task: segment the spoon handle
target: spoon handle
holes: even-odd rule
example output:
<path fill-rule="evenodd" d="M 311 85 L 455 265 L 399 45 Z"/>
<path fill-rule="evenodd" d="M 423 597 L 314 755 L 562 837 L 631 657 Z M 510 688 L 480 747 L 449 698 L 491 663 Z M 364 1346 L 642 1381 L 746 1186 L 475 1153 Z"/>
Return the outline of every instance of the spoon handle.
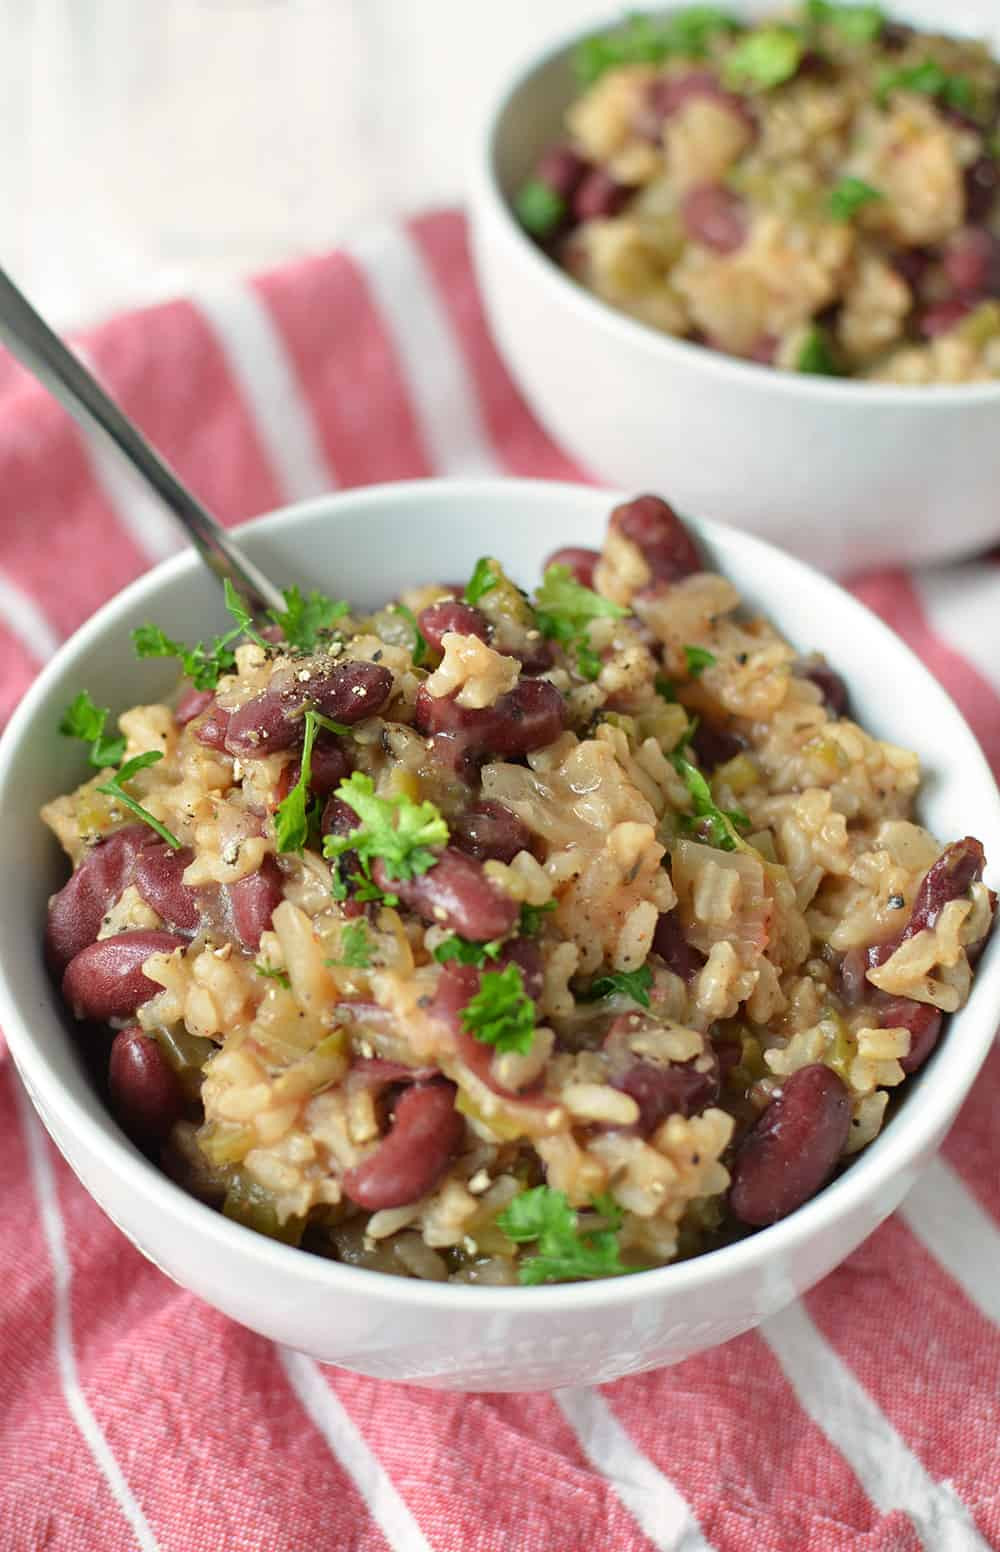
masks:
<path fill-rule="evenodd" d="M 0 269 L 0 340 L 83 426 L 99 428 L 119 449 L 185 529 L 201 555 L 220 580 L 228 577 L 256 613 L 285 607 L 282 595 L 231 541 L 226 532 L 178 478 L 134 424 L 103 390 L 95 378 L 38 314 L 4 270 Z"/>

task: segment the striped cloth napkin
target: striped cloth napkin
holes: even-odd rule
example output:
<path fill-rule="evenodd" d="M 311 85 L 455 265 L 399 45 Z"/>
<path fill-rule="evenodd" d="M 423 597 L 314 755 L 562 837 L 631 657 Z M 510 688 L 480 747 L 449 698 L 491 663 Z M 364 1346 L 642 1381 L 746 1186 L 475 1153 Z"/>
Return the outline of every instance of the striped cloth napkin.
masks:
<path fill-rule="evenodd" d="M 236 1326 L 169 1282 L 131 1247 L 92 1203 L 45 1138 L 4 1055 L 0 1060 L 0 1280 L 0 1552 L 429 1552 L 650 1552 L 822 1552 L 1000 1548 L 1000 1175 L 994 1138 L 1000 1095 L 1000 1055 L 993 1053 L 943 1152 L 899 1213 L 812 1293 L 759 1330 L 675 1367 L 594 1389 L 525 1396 L 440 1394 L 323 1369 Z M 81 342 L 100 377 L 226 523 L 335 487 L 414 476 L 495 472 L 580 478 L 528 414 L 490 345 L 472 278 L 461 217 L 445 212 L 383 231 L 338 254 L 295 264 L 253 282 L 113 320 Z M 13 363 L 0 360 L 0 716 L 7 713 L 54 647 L 110 595 L 177 545 L 170 523 Z M 914 574 L 886 573 L 857 580 L 852 589 L 891 623 L 943 680 L 1000 766 L 1000 569 L 987 561 Z"/>

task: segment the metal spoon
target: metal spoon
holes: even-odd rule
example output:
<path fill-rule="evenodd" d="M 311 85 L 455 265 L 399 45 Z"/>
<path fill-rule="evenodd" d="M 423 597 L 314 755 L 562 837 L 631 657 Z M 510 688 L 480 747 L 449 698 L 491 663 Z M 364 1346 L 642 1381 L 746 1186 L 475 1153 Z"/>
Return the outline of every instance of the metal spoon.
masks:
<path fill-rule="evenodd" d="M 285 608 L 282 594 L 239 549 L 226 532 L 158 454 L 130 418 L 111 399 L 88 370 L 41 317 L 8 275 L 0 268 L 0 340 L 86 430 L 96 428 L 108 437 L 126 458 L 184 528 L 200 555 L 220 581 L 228 577 L 255 613 Z"/>

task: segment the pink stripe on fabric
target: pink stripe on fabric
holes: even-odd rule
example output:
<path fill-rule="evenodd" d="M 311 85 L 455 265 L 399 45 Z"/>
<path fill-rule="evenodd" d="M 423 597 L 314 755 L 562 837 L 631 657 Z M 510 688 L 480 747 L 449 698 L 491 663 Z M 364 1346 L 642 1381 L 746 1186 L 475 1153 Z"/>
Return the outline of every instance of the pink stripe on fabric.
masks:
<path fill-rule="evenodd" d="M 920 1547 L 916 1538 L 899 1540 L 905 1521 L 898 1515 L 883 1517 L 874 1509 L 850 1469 L 798 1406 L 777 1363 L 760 1337 L 749 1334 L 667 1370 L 630 1378 L 604 1388 L 605 1396 L 639 1448 L 670 1478 L 689 1503 L 707 1539 L 722 1552 L 848 1552 L 855 1548 L 884 1552 Z"/>
<path fill-rule="evenodd" d="M 345 487 L 424 476 L 432 472 L 410 405 L 407 389 L 390 339 L 358 267 L 343 254 L 302 261 L 254 282 L 282 337 L 315 420 L 317 432 L 327 458 Z"/>
<path fill-rule="evenodd" d="M 945 1144 L 943 1151 L 950 1164 L 958 1171 L 967 1187 L 987 1211 L 1000 1223 L 1000 1170 L 997 1163 L 998 1137 L 997 1117 L 1000 1113 L 1000 1045 L 995 1043 Z"/>
<path fill-rule="evenodd" d="M 572 1434 L 553 1402 L 545 1396 L 458 1395 L 374 1382 L 351 1374 L 329 1371 L 326 1378 L 398 1488 L 432 1547 L 467 1552 L 495 1552 L 502 1547 L 530 1549 L 534 1552 L 569 1552 L 569 1548 L 607 1547 L 619 1552 L 651 1552 L 651 1545 L 605 1481 L 590 1471 Z"/>
<path fill-rule="evenodd" d="M 5 725 L 14 708 L 37 674 L 40 665 L 12 632 L 0 623 L 0 664 L 2 668 L 0 675 L 0 730 Z"/>
<path fill-rule="evenodd" d="M 282 504 L 282 492 L 213 333 L 197 308 L 187 301 L 175 301 L 116 318 L 86 336 L 84 342 L 102 381 L 191 488 L 223 522 L 234 523 Z"/>
<path fill-rule="evenodd" d="M 286 1384 L 273 1346 L 177 1289 L 135 1250 L 93 1205 L 67 1165 L 58 1162 L 58 1185 L 73 1273 L 73 1316 L 80 1381 L 98 1422 L 144 1510 L 163 1552 L 187 1552 L 196 1547 L 227 1549 L 236 1539 L 241 1552 L 302 1552 L 306 1548 L 350 1546 L 385 1552 L 385 1540 L 369 1518 L 353 1484 L 330 1456 Z M 258 1486 L 249 1515 L 248 1483 Z"/>
<path fill-rule="evenodd" d="M 810 1314 L 932 1477 L 951 1484 L 970 1509 L 981 1533 L 996 1545 L 1000 1539 L 1000 1479 L 996 1469 L 1000 1419 L 1000 1331 L 978 1313 L 947 1274 L 898 1218 L 893 1218 L 805 1298 Z"/>
<path fill-rule="evenodd" d="M 458 212 L 448 210 L 420 217 L 410 222 L 410 231 L 419 245 L 433 277 L 441 302 L 447 310 L 478 393 L 481 410 L 492 440 L 510 474 L 581 481 L 589 477 L 555 445 L 529 411 L 500 358 L 489 334 L 472 268 L 465 221 Z"/>

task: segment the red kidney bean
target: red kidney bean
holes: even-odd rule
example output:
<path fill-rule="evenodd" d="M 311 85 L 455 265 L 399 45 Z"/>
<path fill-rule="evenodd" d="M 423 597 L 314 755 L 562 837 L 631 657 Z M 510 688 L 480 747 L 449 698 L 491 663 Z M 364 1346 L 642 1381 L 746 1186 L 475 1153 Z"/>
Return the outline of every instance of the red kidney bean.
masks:
<path fill-rule="evenodd" d="M 166 927 L 193 932 L 199 926 L 200 914 L 196 890 L 182 883 L 182 876 L 195 854 L 190 848 L 174 849 L 162 842 L 144 848 L 136 859 L 133 882 L 142 899 L 159 915 Z"/>
<path fill-rule="evenodd" d="M 494 800 L 485 799 L 479 801 L 450 821 L 449 827 L 452 843 L 468 855 L 480 861 L 493 860 L 509 863 L 519 852 L 531 849 L 531 834 L 521 820 L 506 806 Z"/>
<path fill-rule="evenodd" d="M 432 604 L 418 614 L 418 627 L 434 652 L 443 653 L 443 635 L 447 632 L 476 636 L 485 642 L 490 640 L 490 624 L 479 609 L 455 599 L 445 599 Z"/>
<path fill-rule="evenodd" d="M 122 828 L 97 843 L 84 857 L 66 884 L 49 901 L 45 939 L 46 956 L 53 970 L 60 974 L 77 954 L 96 940 L 106 913 L 117 901 L 131 881 L 136 859 L 144 849 L 156 842 L 156 834 L 144 824 L 134 824 Z"/>
<path fill-rule="evenodd" d="M 824 663 L 806 660 L 797 667 L 802 677 L 813 683 L 820 691 L 827 710 L 836 718 L 844 717 L 848 708 L 848 694 L 845 682 L 837 672 Z"/>
<path fill-rule="evenodd" d="M 703 719 L 699 722 L 691 742 L 702 768 L 709 771 L 733 758 L 744 750 L 747 746 L 746 740 L 740 735 L 719 724 Z"/>
<path fill-rule="evenodd" d="M 995 291 L 1000 272 L 1000 245 L 990 232 L 983 228 L 969 227 L 955 234 L 946 247 L 942 261 L 945 274 L 955 293 L 962 297 L 978 299 Z"/>
<path fill-rule="evenodd" d="M 443 964 L 431 1010 L 432 1016 L 442 1021 L 459 1039 L 463 1032 L 461 1012 L 478 991 L 480 984 L 479 972 L 474 966 L 461 964 L 456 961 L 449 961 Z M 481 1044 L 468 1036 L 479 1050 L 485 1049 Z M 487 1056 L 493 1056 L 491 1047 Z"/>
<path fill-rule="evenodd" d="M 706 964 L 705 956 L 686 940 L 676 908 L 659 916 L 652 943 L 653 951 L 660 955 L 670 970 L 687 982 Z"/>
<path fill-rule="evenodd" d="M 933 929 L 944 905 L 967 894 L 972 883 L 981 879 L 985 863 L 985 857 L 982 844 L 974 838 L 968 836 L 947 846 L 925 874 L 917 890 L 909 922 L 904 932 L 904 939 L 910 938 L 924 928 Z"/>
<path fill-rule="evenodd" d="M 182 1117 L 185 1107 L 183 1091 L 158 1042 L 137 1026 L 130 1026 L 116 1033 L 111 1049 L 108 1075 L 111 1106 L 122 1128 L 136 1145 L 148 1151 L 165 1141 L 175 1122 Z"/>
<path fill-rule="evenodd" d="M 915 298 L 920 296 L 930 268 L 935 261 L 935 256 L 930 250 L 923 248 L 910 248 L 895 252 L 890 261 L 892 266 L 909 287 Z"/>
<path fill-rule="evenodd" d="M 311 758 L 310 792 L 320 798 L 326 799 L 352 771 L 352 763 L 343 739 L 325 729 L 320 729 L 314 742 Z M 296 757 L 289 761 L 279 774 L 275 789 L 275 800 L 280 803 L 298 782 L 301 775 L 301 760 Z"/>
<path fill-rule="evenodd" d="M 973 305 L 969 300 L 961 298 L 953 298 L 938 303 L 926 309 L 921 315 L 918 321 L 918 328 L 925 338 L 933 338 L 950 331 L 965 319 L 973 309 Z"/>
<path fill-rule="evenodd" d="M 389 1132 L 371 1155 L 344 1175 L 343 1191 L 351 1201 L 370 1211 L 408 1205 L 430 1192 L 442 1177 L 461 1144 L 464 1134 L 464 1121 L 454 1108 L 455 1086 L 443 1080 L 413 1084 L 398 1098 Z"/>
<path fill-rule="evenodd" d="M 498 1083 L 493 1070 L 494 1048 L 488 1044 L 480 1041 L 463 1026 L 461 1013 L 480 988 L 481 972 L 474 967 L 450 961 L 443 966 L 431 1011 L 432 1016 L 442 1021 L 454 1036 L 457 1053 L 464 1064 L 494 1093 L 532 1103 L 541 1100 L 540 1079 L 534 1079 L 527 1091 L 514 1090 Z M 505 946 L 495 968 L 502 968 L 504 963 L 516 962 L 521 966 L 527 994 L 534 997 L 541 993 L 541 955 L 534 964 L 515 950 L 536 947 L 521 940 Z"/>
<path fill-rule="evenodd" d="M 620 212 L 634 192 L 630 187 L 621 184 L 602 168 L 596 168 L 585 175 L 575 192 L 572 202 L 572 215 L 579 222 L 602 218 L 611 218 Z"/>
<path fill-rule="evenodd" d="M 213 701 L 214 697 L 212 690 L 198 690 L 193 685 L 185 688 L 181 694 L 174 712 L 174 718 L 178 725 L 183 726 L 206 711 Z"/>
<path fill-rule="evenodd" d="M 749 352 L 749 359 L 759 364 L 770 366 L 774 364 L 780 340 L 772 334 L 761 334 L 754 343 Z"/>
<path fill-rule="evenodd" d="M 270 928 L 273 913 L 283 896 L 283 878 L 275 858 L 270 854 L 263 859 L 260 869 L 226 886 L 235 933 L 243 947 L 250 951 L 256 951 L 260 945 L 261 934 Z"/>
<path fill-rule="evenodd" d="M 740 1144 L 731 1171 L 730 1208 L 740 1221 L 754 1227 L 776 1223 L 807 1201 L 828 1181 L 837 1164 L 847 1140 L 850 1123 L 850 1105 L 847 1089 L 835 1072 L 820 1063 L 797 1070 L 786 1081 Z"/>
<path fill-rule="evenodd" d="M 170 952 L 185 945 L 185 939 L 175 934 L 154 930 L 140 930 L 119 934 L 93 943 L 79 952 L 68 965 L 62 980 L 62 994 L 77 1018 L 101 1022 L 131 1016 L 139 1006 L 163 989 L 143 975 L 142 966 L 152 954 Z"/>
<path fill-rule="evenodd" d="M 971 222 L 984 221 L 992 214 L 1000 187 L 1000 166 L 993 156 L 983 155 L 976 158 L 965 171 L 964 180 L 966 219 Z"/>
<path fill-rule="evenodd" d="M 654 581 L 677 581 L 702 569 L 701 557 L 689 532 L 672 508 L 660 498 L 652 495 L 642 495 L 612 510 L 610 523 L 623 537 L 631 541 L 641 552 Z"/>
<path fill-rule="evenodd" d="M 230 713 L 217 705 L 213 700 L 204 716 L 200 718 L 192 729 L 193 737 L 204 746 L 219 750 L 225 749 L 230 719 Z"/>
<path fill-rule="evenodd" d="M 864 948 L 857 947 L 849 950 L 844 954 L 838 970 L 841 995 L 848 1006 L 857 1006 L 871 990 L 866 980 L 866 970 L 868 966 L 868 951 Z"/>
<path fill-rule="evenodd" d="M 638 1061 L 614 1086 L 634 1099 L 639 1107 L 638 1129 L 642 1136 L 647 1136 L 672 1114 L 679 1114 L 687 1118 L 700 1114 L 717 1100 L 719 1092 L 719 1069 L 717 1061 L 705 1072 L 697 1071 L 691 1062 L 664 1067 L 650 1062 Z"/>
<path fill-rule="evenodd" d="M 569 204 L 584 178 L 591 170 L 591 164 L 569 145 L 557 144 L 547 149 L 539 159 L 535 172 L 535 177 Z"/>
<path fill-rule="evenodd" d="M 377 713 L 391 694 L 393 680 L 391 672 L 385 666 L 362 660 L 350 660 L 330 667 L 312 669 L 308 680 L 300 679 L 303 668 L 279 670 L 270 686 L 231 715 L 225 739 L 225 747 L 232 754 L 243 757 L 261 756 L 295 747 L 302 742 L 304 725 L 302 713 L 307 706 L 314 706 L 332 719 L 350 725 Z"/>
<path fill-rule="evenodd" d="M 682 198 L 680 206 L 681 219 L 688 237 L 719 254 L 732 254 L 744 245 L 749 231 L 749 219 L 746 205 L 740 196 L 721 185 L 703 185 L 689 190 Z"/>
<path fill-rule="evenodd" d="M 637 135 L 656 144 L 661 140 L 663 124 L 689 102 L 701 97 L 710 99 L 727 108 L 750 127 L 756 130 L 756 121 L 745 100 L 739 96 L 724 89 L 715 75 L 706 70 L 693 70 L 684 74 L 659 77 L 648 84 L 642 101 L 633 119 L 632 128 Z"/>
<path fill-rule="evenodd" d="M 890 999 L 878 1009 L 879 1028 L 906 1028 L 911 1035 L 909 1053 L 899 1061 L 905 1073 L 910 1074 L 918 1070 L 925 1062 L 937 1044 L 940 1036 L 943 1020 L 942 1012 L 935 1007 L 904 997 Z"/>
<path fill-rule="evenodd" d="M 554 565 L 561 565 L 566 567 L 580 584 L 593 590 L 595 568 L 601 556 L 599 551 L 587 548 L 570 546 L 562 548 L 552 553 L 546 560 L 544 570 Z"/>
<path fill-rule="evenodd" d="M 522 938 L 514 938 L 503 945 L 495 963 L 495 968 L 502 970 L 509 964 L 516 964 L 521 971 L 525 994 L 535 1002 L 541 997 L 544 983 L 544 976 L 541 951 L 537 943 L 531 940 Z"/>
<path fill-rule="evenodd" d="M 564 730 L 566 714 L 565 702 L 559 691 L 547 681 L 529 679 L 521 681 L 490 708 L 472 709 L 460 706 L 455 696 L 432 697 L 424 684 L 417 692 L 414 721 L 420 732 L 434 737 L 435 751 L 457 770 L 488 753 L 509 756 L 521 755 L 553 742 Z M 441 744 L 437 742 L 442 735 L 449 735 Z"/>
<path fill-rule="evenodd" d="M 445 926 L 470 940 L 483 942 L 502 937 L 511 931 L 518 918 L 518 907 L 515 901 L 491 883 L 479 862 L 452 846 L 444 847 L 434 867 L 410 880 L 397 880 L 389 878 L 382 859 L 375 859 L 371 873 L 379 888 L 399 896 L 402 902 L 428 922 Z"/>

